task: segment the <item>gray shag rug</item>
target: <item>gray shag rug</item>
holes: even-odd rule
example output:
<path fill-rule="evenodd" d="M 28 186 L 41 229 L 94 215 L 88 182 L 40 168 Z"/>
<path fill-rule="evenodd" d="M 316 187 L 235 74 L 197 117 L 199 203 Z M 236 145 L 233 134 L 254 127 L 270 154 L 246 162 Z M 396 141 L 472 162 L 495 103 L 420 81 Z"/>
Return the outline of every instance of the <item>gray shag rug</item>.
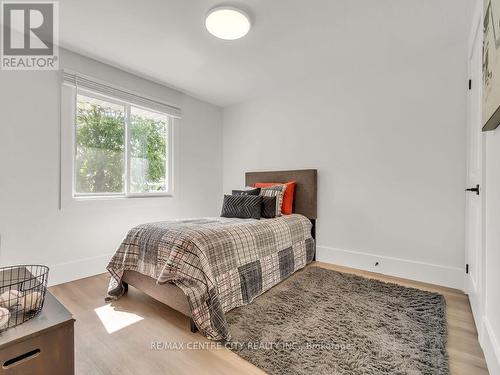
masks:
<path fill-rule="evenodd" d="M 347 374 L 351 375 L 368 374 L 448 374 L 446 304 L 442 295 L 316 267 L 308 267 L 292 276 L 256 299 L 251 304 L 236 309 L 227 314 L 233 341 L 227 345 L 241 357 L 271 374 Z"/>

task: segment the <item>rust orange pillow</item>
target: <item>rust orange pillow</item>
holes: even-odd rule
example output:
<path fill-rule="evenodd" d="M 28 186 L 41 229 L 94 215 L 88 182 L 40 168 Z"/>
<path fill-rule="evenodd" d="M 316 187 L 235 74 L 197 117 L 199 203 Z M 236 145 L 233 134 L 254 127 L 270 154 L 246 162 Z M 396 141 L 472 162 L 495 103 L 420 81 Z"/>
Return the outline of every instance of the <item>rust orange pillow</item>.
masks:
<path fill-rule="evenodd" d="M 295 189 L 296 182 L 294 181 L 283 183 L 255 183 L 254 187 L 258 188 L 262 188 L 269 187 L 277 185 L 286 185 L 286 190 L 285 190 L 282 204 L 282 208 L 281 210 L 283 215 L 288 215 L 292 214 L 293 210 L 294 193 Z"/>

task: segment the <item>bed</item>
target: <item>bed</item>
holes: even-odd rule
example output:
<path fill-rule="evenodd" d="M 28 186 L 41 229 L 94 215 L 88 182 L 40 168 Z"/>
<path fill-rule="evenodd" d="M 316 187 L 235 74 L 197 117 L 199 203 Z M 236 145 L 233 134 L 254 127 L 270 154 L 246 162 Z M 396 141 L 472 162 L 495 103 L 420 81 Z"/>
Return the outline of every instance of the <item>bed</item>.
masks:
<path fill-rule="evenodd" d="M 271 219 L 202 218 L 143 224 L 131 229 L 109 263 L 107 269 L 112 274 L 106 301 L 116 300 L 121 297 L 131 285 L 170 307 L 191 318 L 191 331 L 198 330 L 209 339 L 226 341 L 230 339 L 230 331 L 225 318 L 225 312 L 248 303 L 313 260 L 315 256 L 315 223 L 317 215 L 317 170 L 305 170 L 250 172 L 245 173 L 245 184 L 250 186 L 258 182 L 278 182 L 296 181 L 293 214 Z"/>

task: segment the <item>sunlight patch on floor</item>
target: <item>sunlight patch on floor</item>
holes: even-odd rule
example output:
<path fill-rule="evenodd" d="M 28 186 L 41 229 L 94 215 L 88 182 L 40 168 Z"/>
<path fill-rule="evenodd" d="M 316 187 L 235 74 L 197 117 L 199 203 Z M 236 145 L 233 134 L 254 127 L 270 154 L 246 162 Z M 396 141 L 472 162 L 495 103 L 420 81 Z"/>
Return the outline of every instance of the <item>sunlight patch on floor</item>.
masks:
<path fill-rule="evenodd" d="M 136 314 L 124 311 L 119 311 L 109 304 L 101 307 L 96 308 L 94 310 L 101 321 L 108 334 L 111 334 L 136 323 L 143 320 L 144 318 Z"/>

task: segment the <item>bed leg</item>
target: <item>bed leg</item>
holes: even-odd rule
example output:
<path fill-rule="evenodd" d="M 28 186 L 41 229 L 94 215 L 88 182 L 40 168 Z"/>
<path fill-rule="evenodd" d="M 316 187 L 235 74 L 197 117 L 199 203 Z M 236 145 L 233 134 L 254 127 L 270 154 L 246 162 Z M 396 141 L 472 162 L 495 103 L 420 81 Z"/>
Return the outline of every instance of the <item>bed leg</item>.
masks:
<path fill-rule="evenodd" d="M 192 318 L 190 318 L 190 329 L 192 333 L 194 333 L 198 332 L 198 330 L 195 323 L 194 322 Z"/>
<path fill-rule="evenodd" d="M 316 219 L 310 219 L 311 223 L 312 223 L 311 234 L 312 238 L 315 240 L 316 240 Z M 316 248 L 313 256 L 312 261 L 316 261 L 316 250 L 317 250 Z"/>

